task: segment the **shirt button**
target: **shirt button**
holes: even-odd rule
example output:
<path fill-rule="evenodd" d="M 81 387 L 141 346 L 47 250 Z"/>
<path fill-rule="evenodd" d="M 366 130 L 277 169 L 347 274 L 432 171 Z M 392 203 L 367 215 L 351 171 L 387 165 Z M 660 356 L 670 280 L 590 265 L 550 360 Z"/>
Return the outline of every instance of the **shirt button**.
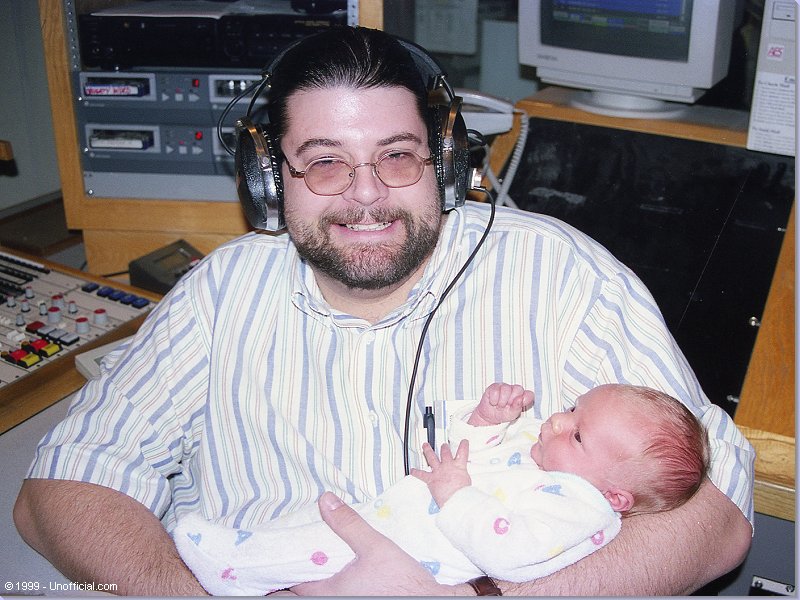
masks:
<path fill-rule="evenodd" d="M 373 427 L 377 427 L 378 425 L 379 418 L 376 412 L 374 411 L 370 411 L 369 416 L 370 420 L 372 423 Z"/>

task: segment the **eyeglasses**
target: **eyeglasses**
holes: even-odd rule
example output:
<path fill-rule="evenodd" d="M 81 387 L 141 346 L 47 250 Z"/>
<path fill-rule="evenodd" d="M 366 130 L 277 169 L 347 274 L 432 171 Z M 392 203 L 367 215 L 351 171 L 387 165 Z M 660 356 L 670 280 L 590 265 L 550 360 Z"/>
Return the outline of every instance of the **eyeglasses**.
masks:
<path fill-rule="evenodd" d="M 351 186 L 355 178 L 355 170 L 360 167 L 371 166 L 375 176 L 388 187 L 393 188 L 407 187 L 418 182 L 422 176 L 425 166 L 433 162 L 432 157 L 424 158 L 410 150 L 391 150 L 381 155 L 376 162 L 366 162 L 352 165 L 342 159 L 334 157 L 322 157 L 311 161 L 303 171 L 298 171 L 287 162 L 288 168 L 292 176 L 303 178 L 309 190 L 318 195 L 329 196 L 341 194 Z"/>

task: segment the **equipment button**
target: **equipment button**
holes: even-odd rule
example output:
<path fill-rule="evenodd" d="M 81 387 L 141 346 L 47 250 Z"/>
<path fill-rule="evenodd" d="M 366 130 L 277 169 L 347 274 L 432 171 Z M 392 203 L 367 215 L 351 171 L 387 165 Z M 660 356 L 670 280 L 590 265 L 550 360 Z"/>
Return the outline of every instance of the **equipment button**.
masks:
<path fill-rule="evenodd" d="M 64 346 L 69 346 L 75 343 L 80 339 L 79 336 L 74 333 L 69 332 L 65 332 L 58 341 Z"/>
<path fill-rule="evenodd" d="M 51 343 L 46 340 L 38 338 L 22 344 L 22 348 L 30 352 L 37 352 Z"/>
<path fill-rule="evenodd" d="M 54 328 L 45 335 L 49 338 L 54 341 L 60 341 L 67 332 L 64 329 Z M 40 334 L 41 336 L 41 331 Z"/>
<path fill-rule="evenodd" d="M 28 353 L 23 357 L 17 360 L 17 364 L 25 368 L 28 368 L 41 361 L 41 357 L 36 354 Z"/>
<path fill-rule="evenodd" d="M 40 321 L 33 321 L 35 322 L 29 324 L 25 329 L 28 333 L 37 333 L 44 325 L 45 324 Z"/>
<path fill-rule="evenodd" d="M 53 331 L 57 329 L 54 326 L 41 324 L 41 326 L 37 329 L 35 331 L 36 334 L 43 337 L 48 336 Z"/>
<path fill-rule="evenodd" d="M 51 343 L 39 350 L 37 353 L 40 356 L 44 358 L 52 356 L 60 351 L 61 351 L 61 346 L 55 343 Z"/>
<path fill-rule="evenodd" d="M 137 299 L 131 302 L 131 305 L 136 308 L 143 308 L 149 305 L 150 301 L 148 299 L 142 298 L 137 298 Z"/>

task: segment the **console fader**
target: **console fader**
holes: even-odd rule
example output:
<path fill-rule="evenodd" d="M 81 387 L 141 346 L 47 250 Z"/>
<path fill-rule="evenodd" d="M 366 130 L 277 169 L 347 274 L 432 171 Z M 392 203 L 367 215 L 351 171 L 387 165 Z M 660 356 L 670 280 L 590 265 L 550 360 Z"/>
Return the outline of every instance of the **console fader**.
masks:
<path fill-rule="evenodd" d="M 31 387 L 44 388 L 48 382 L 48 374 L 64 369 L 47 369 L 57 362 L 67 363 L 66 367 L 72 368 L 76 354 L 133 333 L 142 319 L 153 306 L 157 296 L 132 293 L 135 289 L 87 276 L 76 270 L 73 275 L 68 270 L 46 265 L 0 250 L 0 414 L 12 402 L 16 391 L 23 389 L 29 392 Z"/>

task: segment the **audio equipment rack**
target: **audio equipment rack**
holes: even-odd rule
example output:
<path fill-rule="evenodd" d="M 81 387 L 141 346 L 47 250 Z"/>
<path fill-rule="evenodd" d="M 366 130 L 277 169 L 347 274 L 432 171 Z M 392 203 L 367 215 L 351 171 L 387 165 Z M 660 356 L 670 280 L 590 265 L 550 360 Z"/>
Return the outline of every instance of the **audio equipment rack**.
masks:
<path fill-rule="evenodd" d="M 52 263 L 38 261 L 26 256 L 0 248 L 0 434 L 77 390 L 85 381 L 75 367 L 75 355 L 133 334 L 157 301 L 158 295 Z"/>

